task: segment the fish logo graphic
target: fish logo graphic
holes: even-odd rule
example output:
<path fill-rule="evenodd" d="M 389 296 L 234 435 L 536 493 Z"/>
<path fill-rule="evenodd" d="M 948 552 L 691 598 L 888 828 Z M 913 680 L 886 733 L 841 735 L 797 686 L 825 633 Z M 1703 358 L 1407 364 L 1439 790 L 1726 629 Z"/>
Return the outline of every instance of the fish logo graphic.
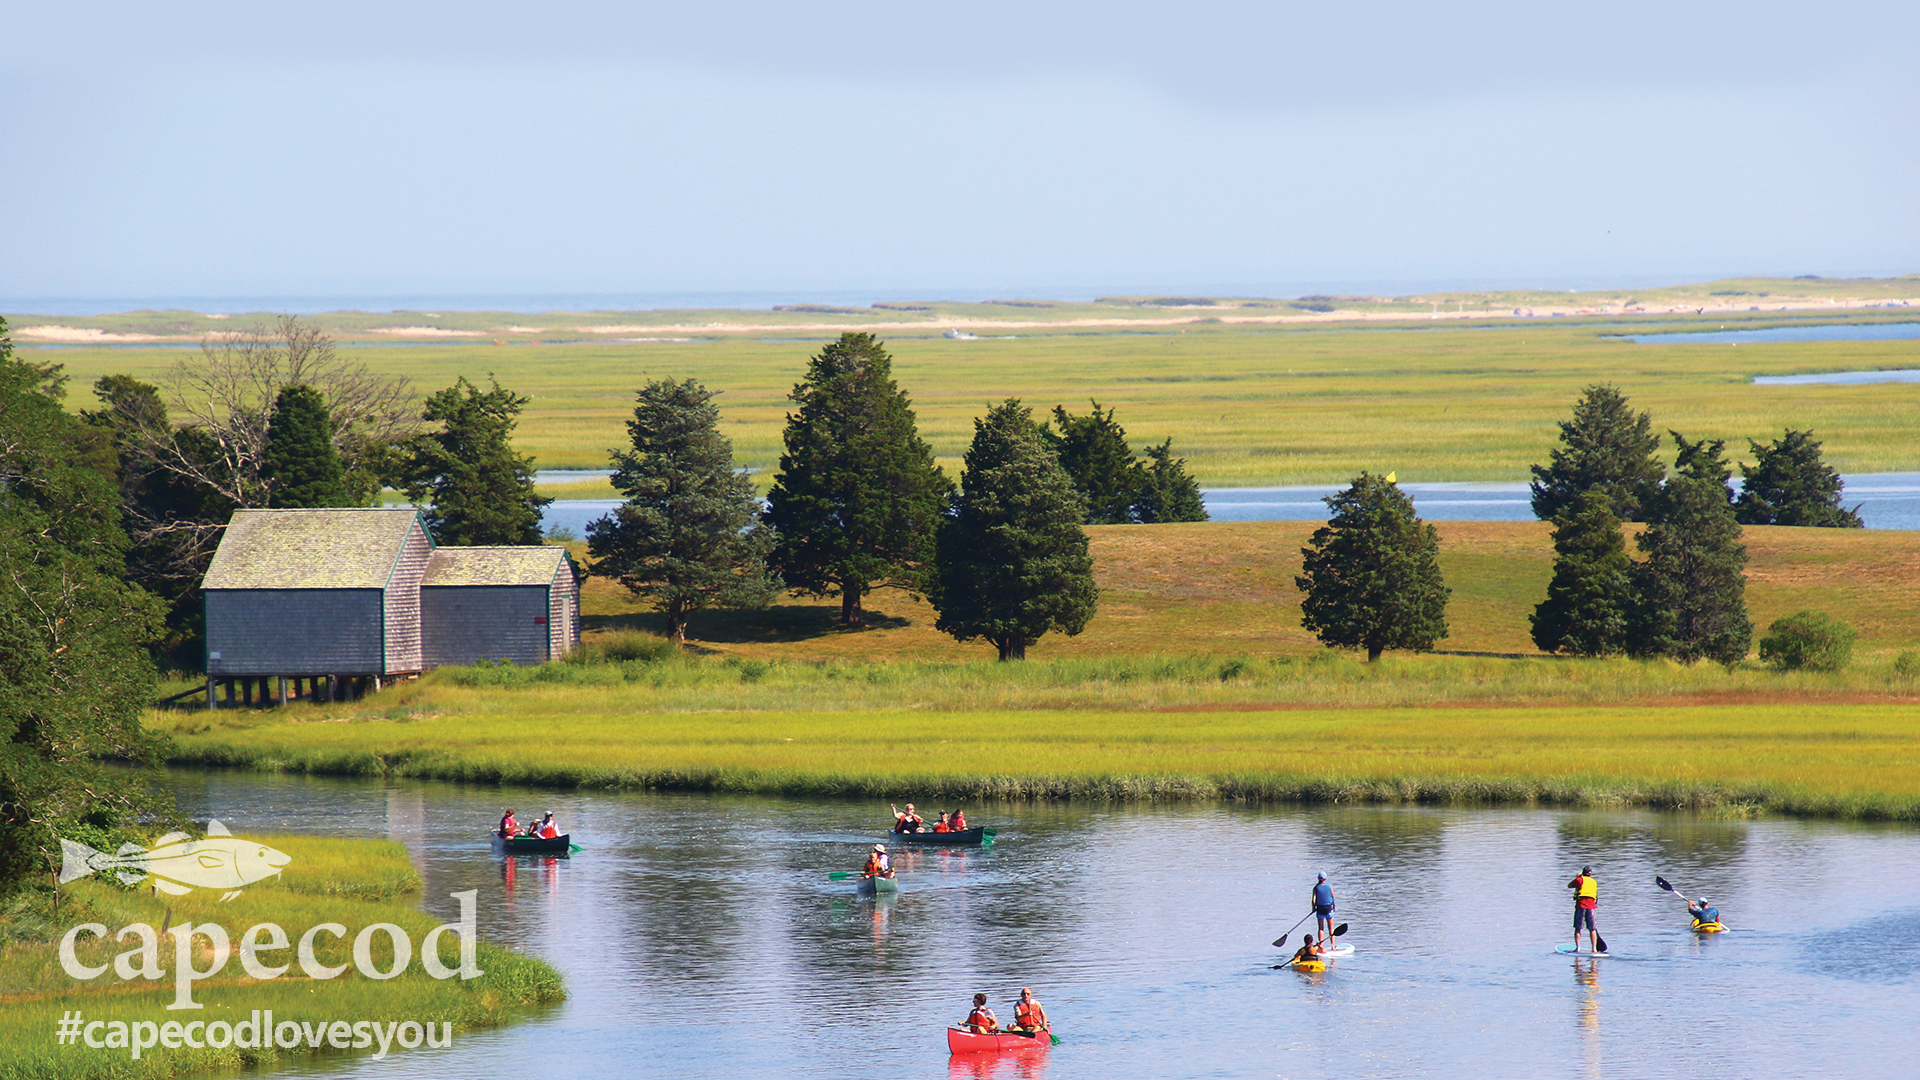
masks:
<path fill-rule="evenodd" d="M 128 842 L 112 855 L 62 838 L 62 865 L 58 880 L 63 884 L 96 873 L 113 872 L 121 882 L 131 885 L 151 877 L 154 889 L 170 895 L 186 895 L 195 889 L 228 890 L 221 900 L 231 900 L 246 886 L 277 874 L 291 861 L 288 855 L 266 845 L 233 836 L 220 821 L 209 821 L 206 838 L 197 840 L 180 831 L 160 837 L 150 850 Z"/>

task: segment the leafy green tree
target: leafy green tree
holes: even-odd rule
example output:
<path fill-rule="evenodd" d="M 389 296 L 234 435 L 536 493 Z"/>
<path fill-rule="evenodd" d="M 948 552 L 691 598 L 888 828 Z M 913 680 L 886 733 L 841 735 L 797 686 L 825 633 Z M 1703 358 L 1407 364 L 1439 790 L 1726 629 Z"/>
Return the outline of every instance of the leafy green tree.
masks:
<path fill-rule="evenodd" d="M 1531 615 L 1532 639 L 1541 652 L 1587 656 L 1611 655 L 1625 651 L 1627 629 L 1634 602 L 1631 568 L 1618 519 L 1613 516 L 1610 499 L 1600 491 L 1584 491 L 1556 519 L 1553 537 L 1556 559 L 1547 597 Z"/>
<path fill-rule="evenodd" d="M 1089 415 L 1074 417 L 1059 405 L 1054 408 L 1054 419 L 1060 433 L 1044 432 L 1054 447 L 1064 470 L 1087 502 L 1087 524 L 1126 524 L 1134 522 L 1134 506 L 1144 484 L 1144 471 L 1137 461 L 1111 408 L 1104 410 L 1095 400 Z"/>
<path fill-rule="evenodd" d="M 57 367 L 17 361 L 0 319 L 0 892 L 19 889 L 56 865 L 59 835 L 83 828 L 97 833 L 164 810 L 164 802 L 141 777 L 106 772 L 99 763 L 108 758 L 155 761 L 157 746 L 139 724 L 156 678 L 145 647 L 160 631 L 160 607 L 153 598 L 125 580 L 126 537 L 120 527 L 119 499 L 111 478 L 95 468 L 105 442 L 60 407 L 63 381 Z"/>
<path fill-rule="evenodd" d="M 937 586 L 931 598 L 938 613 L 936 628 L 962 642 L 982 637 L 996 647 L 1001 661 L 1024 659 L 1027 649 L 1050 630 L 1077 636 L 1094 613 L 1098 599 L 1087 538 L 1082 526 L 1087 507 L 1025 406 L 1011 398 L 975 421 L 975 435 L 965 457 L 961 488 L 951 516 L 939 533 Z"/>
<path fill-rule="evenodd" d="M 1752 466 L 1742 465 L 1743 489 L 1735 504 L 1737 517 L 1741 524 L 1819 527 L 1859 528 L 1864 526 L 1856 511 L 1841 507 L 1839 500 L 1844 484 L 1838 473 L 1824 462 L 1820 443 L 1812 438 L 1812 431 L 1786 430 L 1784 437 L 1767 444 L 1749 441 L 1756 460 Z"/>
<path fill-rule="evenodd" d="M 1172 457 L 1170 437 L 1160 445 L 1144 450 L 1150 464 L 1144 470 L 1143 484 L 1134 506 L 1134 518 L 1142 523 L 1195 522 L 1210 520 L 1197 481 L 1186 471 L 1184 459 Z"/>
<path fill-rule="evenodd" d="M 1656 456 L 1660 437 L 1651 432 L 1649 413 L 1633 413 L 1624 395 L 1612 385 L 1591 385 L 1575 405 L 1571 421 L 1560 423 L 1562 445 L 1551 452 L 1548 466 L 1532 466 L 1532 509 L 1540 520 L 1553 520 L 1583 491 L 1600 490 L 1610 498 L 1615 516 L 1624 521 L 1644 521 L 1647 505 L 1656 494 L 1666 469 Z"/>
<path fill-rule="evenodd" d="M 1851 626 L 1822 612 L 1803 610 L 1774 621 L 1759 644 L 1759 658 L 1779 670 L 1807 669 L 1821 671 L 1841 671 L 1850 664 L 1856 633 Z"/>
<path fill-rule="evenodd" d="M 417 435 L 408 445 L 403 492 L 411 502 L 427 507 L 424 516 L 437 544 L 451 546 L 530 545 L 541 543 L 541 509 L 553 500 L 535 493 L 533 457 L 514 452 L 511 439 L 521 410 L 531 399 L 501 387 L 490 375 L 490 390 L 481 391 L 463 377 L 427 399 L 422 419 L 441 424 L 440 430 Z"/>
<path fill-rule="evenodd" d="M 777 537 L 769 562 L 797 594 L 841 597 L 841 624 L 851 627 L 864 625 L 863 597 L 877 588 L 925 591 L 934 556 L 935 535 L 953 486 L 935 464 L 929 446 L 919 437 L 911 402 L 891 377 L 891 357 L 872 334 L 849 332 L 821 349 L 789 396 L 798 409 L 788 415 L 779 474 L 769 494 L 765 520 Z"/>
<path fill-rule="evenodd" d="M 613 451 L 613 486 L 626 497 L 620 508 L 588 525 L 589 551 L 595 561 L 590 572 L 614 579 L 666 616 L 670 639 L 684 644 L 690 613 L 709 607 L 758 608 L 773 602 L 782 584 L 768 572 L 765 559 L 773 537 L 759 522 L 759 504 L 750 480 L 733 465 L 731 442 L 719 432 L 719 412 L 712 393 L 696 381 L 654 380 L 638 391 L 634 418 L 627 423 L 632 449 Z"/>
<path fill-rule="evenodd" d="M 1371 663 L 1387 649 L 1429 650 L 1449 632 L 1444 610 L 1451 590 L 1445 587 L 1437 559 L 1437 530 L 1417 519 L 1411 499 L 1386 478 L 1363 472 L 1349 487 L 1325 499 L 1333 513 L 1328 523 L 1313 533 L 1310 547 L 1302 549 L 1305 573 L 1295 581 L 1302 594 L 1303 625 L 1330 648 L 1364 648 Z"/>
<path fill-rule="evenodd" d="M 335 446 L 333 426 L 324 396 L 311 386 L 293 385 L 283 388 L 276 397 L 265 444 L 263 476 L 270 487 L 269 505 L 275 508 L 318 508 L 350 506 L 355 504 L 348 491 L 341 461 Z"/>
<path fill-rule="evenodd" d="M 1647 558 L 1633 567 L 1637 606 L 1628 631 L 1629 651 L 1637 656 L 1669 656 L 1690 663 L 1703 658 L 1731 665 L 1747 656 L 1753 631 L 1744 602 L 1746 549 L 1740 541 L 1741 529 L 1719 483 L 1687 476 L 1669 478 L 1655 505 L 1654 519 L 1635 541 Z"/>
<path fill-rule="evenodd" d="M 1676 443 L 1675 474 L 1719 484 L 1729 504 L 1734 503 L 1734 494 L 1730 481 L 1733 466 L 1724 457 L 1725 440 L 1709 440 L 1689 441 L 1678 432 L 1670 430 L 1669 434 Z"/>

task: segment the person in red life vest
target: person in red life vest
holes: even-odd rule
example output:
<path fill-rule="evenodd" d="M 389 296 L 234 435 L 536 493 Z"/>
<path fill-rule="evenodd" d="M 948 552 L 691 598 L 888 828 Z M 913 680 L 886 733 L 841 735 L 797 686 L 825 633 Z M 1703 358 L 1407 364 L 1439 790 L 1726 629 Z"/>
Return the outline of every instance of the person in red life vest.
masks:
<path fill-rule="evenodd" d="M 937 834 L 942 834 L 951 832 L 950 815 L 946 812 L 941 812 L 935 825 L 932 831 Z"/>
<path fill-rule="evenodd" d="M 986 1005 L 987 999 L 985 993 L 977 993 L 973 999 L 973 1007 L 962 1026 L 975 1033 L 988 1033 L 998 1030 L 999 1026 L 995 1013 Z"/>
<path fill-rule="evenodd" d="M 1034 996 L 1030 988 L 1022 987 L 1019 1000 L 1015 1004 L 1013 1029 L 1032 1035 L 1049 1029 L 1049 1023 L 1044 1009 Z"/>
<path fill-rule="evenodd" d="M 497 835 L 504 839 L 516 836 L 518 832 L 518 824 L 514 817 L 514 812 L 513 808 L 507 808 L 497 828 Z"/>
<path fill-rule="evenodd" d="M 893 831 L 897 833 L 917 833 L 923 831 L 925 824 L 924 819 L 916 812 L 914 804 L 908 803 L 904 811 L 890 804 L 896 820 Z"/>
<path fill-rule="evenodd" d="M 869 879 L 877 877 L 886 877 L 890 878 L 894 876 L 884 844 L 875 844 L 863 868 L 862 875 L 863 879 Z"/>
<path fill-rule="evenodd" d="M 547 811 L 537 826 L 536 832 L 537 836 L 544 839 L 556 839 L 560 835 L 552 811 Z"/>
<path fill-rule="evenodd" d="M 967 827 L 963 811 L 958 808 L 951 812 L 950 819 L 951 831 L 956 832 L 963 832 L 967 831 Z"/>
<path fill-rule="evenodd" d="M 1587 931 L 1595 953 L 1600 951 L 1595 919 L 1595 912 L 1597 908 L 1597 881 L 1593 876 L 1592 866 L 1584 866 L 1580 874 L 1568 883 L 1568 888 L 1575 890 L 1574 929 L 1573 941 L 1574 951 L 1579 951 L 1580 933 L 1583 923 Z"/>

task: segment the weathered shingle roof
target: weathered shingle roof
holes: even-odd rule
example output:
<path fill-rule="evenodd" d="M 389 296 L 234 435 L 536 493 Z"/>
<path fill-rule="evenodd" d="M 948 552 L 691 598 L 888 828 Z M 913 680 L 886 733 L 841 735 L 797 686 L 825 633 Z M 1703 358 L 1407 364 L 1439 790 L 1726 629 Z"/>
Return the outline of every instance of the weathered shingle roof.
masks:
<path fill-rule="evenodd" d="M 315 510 L 239 510 L 234 513 L 202 583 L 205 589 L 384 589 L 418 515 L 415 509 L 358 508 Z"/>
<path fill-rule="evenodd" d="M 423 587 L 446 586 L 545 586 L 553 582 L 567 553 L 565 548 L 558 546 L 498 546 L 494 547 L 445 547 L 434 550 L 422 582 Z"/>

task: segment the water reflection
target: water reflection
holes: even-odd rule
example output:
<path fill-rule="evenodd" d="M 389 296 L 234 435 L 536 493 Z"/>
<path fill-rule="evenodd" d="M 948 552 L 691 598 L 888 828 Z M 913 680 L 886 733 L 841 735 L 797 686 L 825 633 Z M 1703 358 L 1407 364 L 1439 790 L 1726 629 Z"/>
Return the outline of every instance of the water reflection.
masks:
<path fill-rule="evenodd" d="M 1573 961 L 1574 980 L 1577 987 L 1577 1014 L 1584 1074 L 1595 1079 L 1602 1075 L 1602 1060 L 1600 1017 L 1600 960 L 1576 957 Z"/>

